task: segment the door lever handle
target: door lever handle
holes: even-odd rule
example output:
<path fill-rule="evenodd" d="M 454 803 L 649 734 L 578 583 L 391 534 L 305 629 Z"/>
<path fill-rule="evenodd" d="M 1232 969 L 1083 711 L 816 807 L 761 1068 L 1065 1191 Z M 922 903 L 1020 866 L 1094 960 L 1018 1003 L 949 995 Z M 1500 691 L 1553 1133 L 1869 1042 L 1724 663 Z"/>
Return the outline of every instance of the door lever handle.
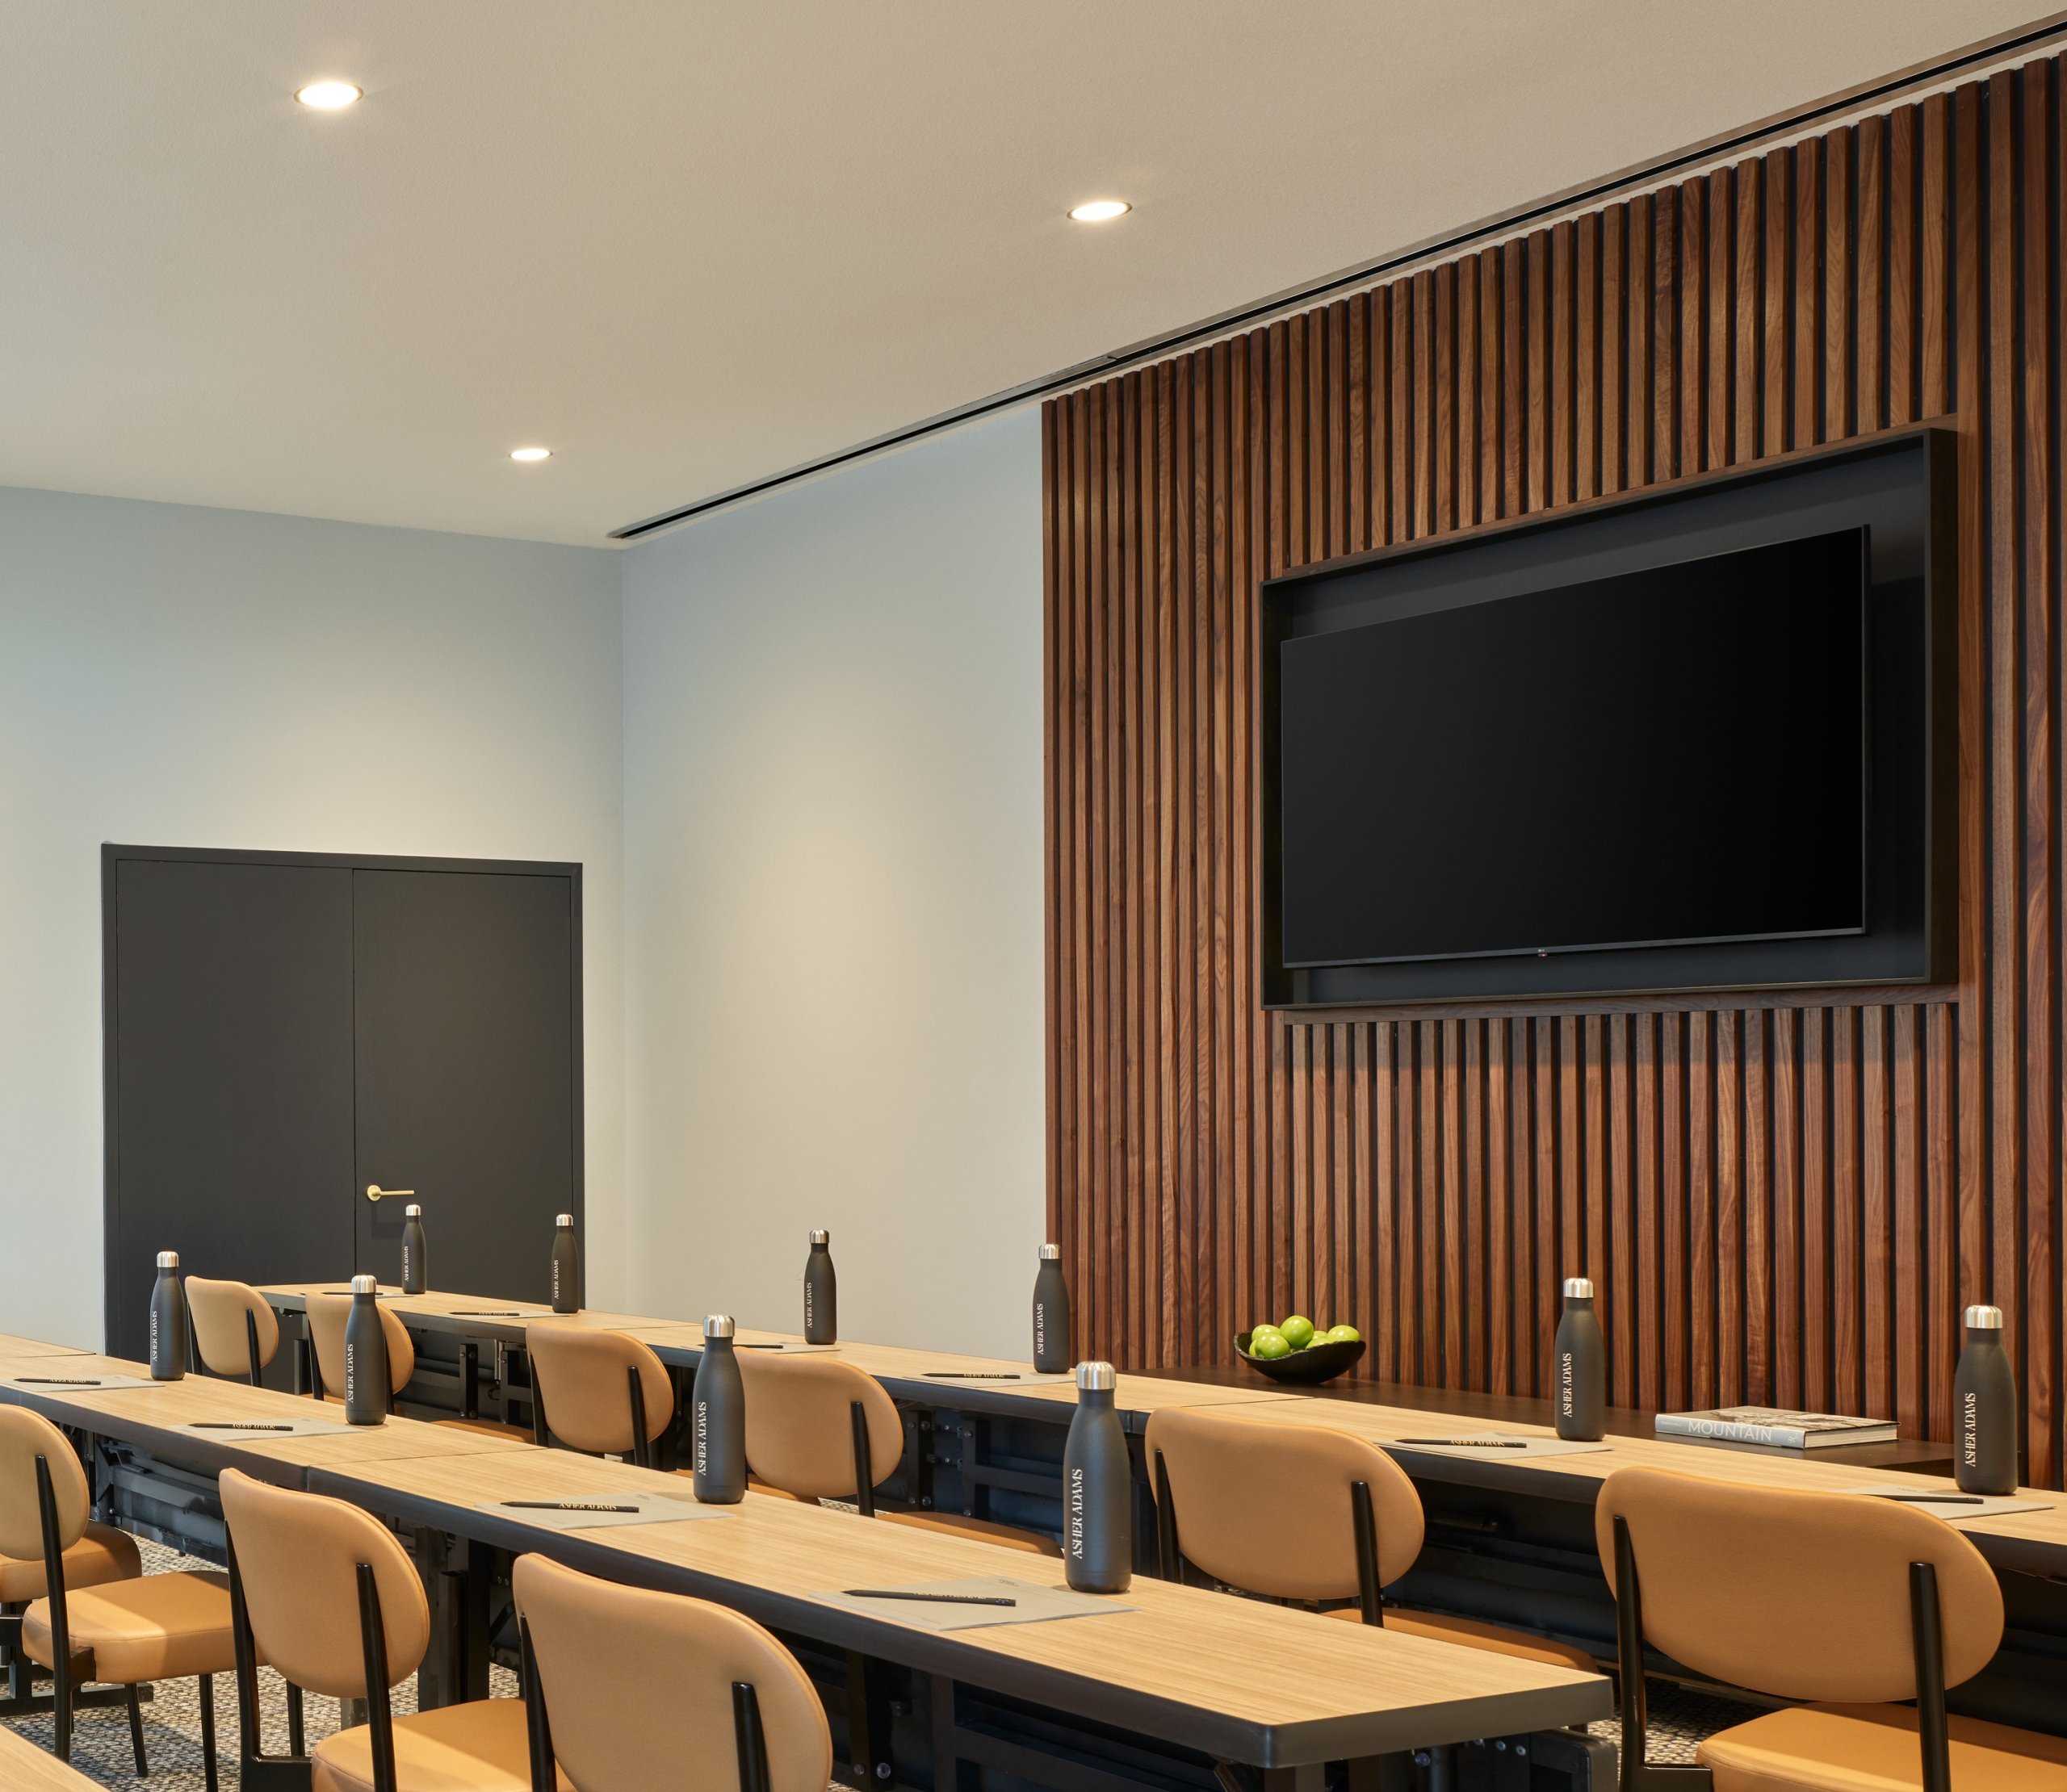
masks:
<path fill-rule="evenodd" d="M 385 1197 L 412 1196 L 417 1192 L 413 1189 L 384 1189 L 376 1183 L 367 1185 L 366 1191 L 367 1198 L 371 1201 L 377 1203 Z"/>

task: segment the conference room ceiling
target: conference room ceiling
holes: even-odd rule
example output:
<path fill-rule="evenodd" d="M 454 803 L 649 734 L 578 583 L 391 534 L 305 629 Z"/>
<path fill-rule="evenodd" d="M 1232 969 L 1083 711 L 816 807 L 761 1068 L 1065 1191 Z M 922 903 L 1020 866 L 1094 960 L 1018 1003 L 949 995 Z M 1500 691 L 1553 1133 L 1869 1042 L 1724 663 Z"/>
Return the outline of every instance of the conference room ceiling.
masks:
<path fill-rule="evenodd" d="M 685 0 L 354 0 L 337 2 L 0 0 L 0 483 L 579 543 L 1535 198 L 2013 27 L 2031 15 L 2010 0 L 1303 0 L 1287 6 L 1213 0 L 1046 0 L 1012 6 L 953 0 L 803 0 L 761 6 Z M 333 115 L 297 106 L 295 89 L 323 76 L 358 83 L 364 100 Z M 1117 224 L 1072 224 L 1069 207 L 1109 195 L 1135 207 Z M 554 450 L 530 467 L 507 458 L 528 443 Z"/>

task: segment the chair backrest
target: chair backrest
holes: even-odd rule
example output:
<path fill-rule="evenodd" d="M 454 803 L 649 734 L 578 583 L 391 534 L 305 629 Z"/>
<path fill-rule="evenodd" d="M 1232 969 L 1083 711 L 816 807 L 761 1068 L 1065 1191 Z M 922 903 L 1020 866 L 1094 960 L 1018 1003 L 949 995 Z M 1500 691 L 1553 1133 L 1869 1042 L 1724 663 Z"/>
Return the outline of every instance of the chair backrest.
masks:
<path fill-rule="evenodd" d="M 636 1369 L 644 1396 L 647 1438 L 655 1443 L 665 1434 L 674 1417 L 675 1392 L 667 1370 L 650 1347 L 627 1334 L 547 1321 L 526 1326 L 526 1347 L 548 1429 L 571 1449 L 593 1454 L 628 1455 L 635 1449 L 628 1371 Z"/>
<path fill-rule="evenodd" d="M 517 1606 L 526 1622 L 556 1758 L 576 1786 L 615 1792 L 676 1792 L 685 1786 L 732 1786 L 736 1760 L 732 1685 L 744 1681 L 756 1688 L 767 1752 L 769 1792 L 824 1792 L 832 1769 L 831 1740 L 823 1706 L 810 1679 L 779 1640 L 757 1623 L 719 1605 L 593 1578 L 534 1554 L 517 1560 L 512 1579 Z"/>
<path fill-rule="evenodd" d="M 48 1459 L 57 1514 L 60 1549 L 69 1548 L 82 1535 L 90 1514 L 90 1497 L 86 1479 L 73 1447 L 53 1423 L 24 1408 L 0 1406 L 0 1555 L 41 1562 L 44 1557 L 44 1539 L 35 1461 L 39 1454 Z"/>
<path fill-rule="evenodd" d="M 354 1300 L 349 1295 L 310 1294 L 306 1301 L 307 1321 L 325 1392 L 342 1398 L 346 1387 L 345 1328 Z M 413 1377 L 415 1363 L 415 1349 L 402 1322 L 384 1306 L 378 1306 L 388 1356 L 391 1393 L 398 1393 Z"/>
<path fill-rule="evenodd" d="M 1671 1470 L 1633 1467 L 1616 1472 L 1603 1484 L 1596 1507 L 1596 1541 L 1612 1585 L 1616 1579 L 1615 1518 L 1627 1519 L 1633 1552 L 1644 1635 L 1672 1658 L 1696 1672 L 1780 1698 L 1859 1703 L 1910 1699 L 1917 1692 L 1910 1612 L 1910 1564 L 1928 1561 L 1938 1576 L 1947 1686 L 1970 1679 L 1996 1652 L 2005 1621 L 1997 1577 L 1974 1545 L 1940 1519 L 1901 1505 L 1862 1495 L 1756 1488 Z"/>
<path fill-rule="evenodd" d="M 253 1634 L 262 1658 L 296 1685 L 333 1697 L 367 1698 L 358 1576 L 360 1563 L 374 1569 L 386 1647 L 388 1682 L 391 1687 L 417 1670 L 431 1635 L 427 1600 L 415 1568 L 394 1536 L 370 1514 L 340 1500 L 269 1485 L 232 1469 L 220 1476 L 219 1492 Z"/>
<path fill-rule="evenodd" d="M 280 1334 L 277 1316 L 262 1295 L 249 1285 L 234 1280 L 217 1280 L 189 1275 L 183 1284 L 202 1364 L 217 1375 L 244 1376 L 250 1368 L 245 1317 L 248 1313 L 256 1329 L 260 1368 L 270 1363 L 276 1353 Z"/>
<path fill-rule="evenodd" d="M 751 1474 L 774 1488 L 808 1499 L 854 1497 L 858 1494 L 851 1413 L 854 1402 L 861 1403 L 868 1424 L 870 1488 L 893 1474 L 904 1452 L 904 1429 L 894 1401 L 882 1385 L 865 1371 L 831 1356 L 741 1350 L 737 1354 L 746 1398 L 745 1454 Z"/>
<path fill-rule="evenodd" d="M 1419 1496 L 1406 1475 L 1380 1448 L 1362 1439 L 1319 1427 L 1274 1423 L 1175 1408 L 1153 1415 L 1144 1441 L 1151 1485 L 1155 1486 L 1159 1451 L 1167 1472 L 1180 1554 L 1214 1578 L 1247 1592 L 1285 1599 L 1329 1600 L 1353 1597 L 1360 1589 L 1352 1487 L 1361 1480 L 1371 1491 L 1381 1586 L 1403 1575 L 1420 1552 L 1425 1526 Z"/>

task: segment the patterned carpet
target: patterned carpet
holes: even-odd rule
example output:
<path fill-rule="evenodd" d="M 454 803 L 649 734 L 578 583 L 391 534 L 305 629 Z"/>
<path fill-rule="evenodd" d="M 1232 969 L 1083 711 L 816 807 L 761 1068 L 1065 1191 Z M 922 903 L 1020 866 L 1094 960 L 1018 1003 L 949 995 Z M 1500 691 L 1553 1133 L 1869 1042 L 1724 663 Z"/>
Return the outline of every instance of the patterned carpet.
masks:
<path fill-rule="evenodd" d="M 140 1783 L 135 1775 L 125 1712 L 119 1707 L 83 1712 L 75 1719 L 73 1764 L 88 1780 L 131 1792 L 204 1792 L 197 1682 L 191 1679 L 161 1683 L 143 1715 L 149 1778 Z M 1650 1759 L 1655 1763 L 1691 1762 L 1698 1741 L 1709 1734 L 1757 1714 L 1752 1708 L 1654 1681 L 1650 1693 Z M 237 1788 L 237 1700 L 233 1676 L 218 1677 L 214 1687 L 221 1788 Z M 284 1753 L 287 1743 L 284 1685 L 270 1669 L 261 1673 L 263 1744 L 268 1753 Z M 338 1702 L 311 1694 L 304 1700 L 307 1739 L 312 1744 L 338 1728 Z M 208 1566 L 146 1542 L 141 1547 L 147 1573 Z M 11 1727 L 46 1750 L 52 1742 L 51 1719 L 23 1719 Z M 414 1677 L 394 1689 L 392 1707 L 399 1714 L 417 1709 Z M 516 1676 L 499 1667 L 493 1670 L 493 1692 L 497 1697 L 515 1697 Z M 1593 1732 L 1612 1740 L 1617 1732 L 1612 1720 L 1592 1725 Z"/>

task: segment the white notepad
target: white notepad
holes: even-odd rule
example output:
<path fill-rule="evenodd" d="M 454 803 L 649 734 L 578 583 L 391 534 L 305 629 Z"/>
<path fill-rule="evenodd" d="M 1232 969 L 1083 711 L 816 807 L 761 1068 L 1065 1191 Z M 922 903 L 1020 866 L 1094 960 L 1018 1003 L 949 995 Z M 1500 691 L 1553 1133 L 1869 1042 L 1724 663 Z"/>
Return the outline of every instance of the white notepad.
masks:
<path fill-rule="evenodd" d="M 1437 1442 L 1399 1439 L 1389 1440 L 1384 1447 L 1495 1463 L 1541 1457 L 1602 1452 L 1611 1447 L 1607 1442 L 1496 1434 L 1474 1434 L 1466 1431 L 1428 1434 L 1457 1441 Z"/>
<path fill-rule="evenodd" d="M 1013 1600 L 1012 1606 L 933 1602 L 924 1600 L 862 1597 L 853 1589 L 829 1592 L 815 1596 L 824 1602 L 937 1632 L 1126 1613 L 1139 1610 L 1113 1596 L 1090 1594 L 1000 1576 L 979 1576 L 954 1580 L 904 1583 L 877 1591 L 934 1595 L 961 1594 Z"/>
<path fill-rule="evenodd" d="M 2048 1510 L 2055 1501 L 2017 1496 L 1956 1496 L 1956 1490 L 1918 1488 L 1913 1484 L 1878 1484 L 1843 1491 L 1882 1497 L 1901 1494 L 1908 1497 L 1898 1502 L 1951 1522 L 2000 1515 Z M 1979 1498 L 1979 1504 L 1966 1503 L 1971 1498 Z"/>
<path fill-rule="evenodd" d="M 678 1497 L 640 1490 L 539 1497 L 559 1500 L 561 1509 L 505 1501 L 482 1502 L 479 1509 L 546 1528 L 563 1531 L 696 1520 L 730 1515 L 736 1507 L 699 1504 L 686 1494 Z M 630 1512 L 597 1509 L 630 1506 Z"/>

